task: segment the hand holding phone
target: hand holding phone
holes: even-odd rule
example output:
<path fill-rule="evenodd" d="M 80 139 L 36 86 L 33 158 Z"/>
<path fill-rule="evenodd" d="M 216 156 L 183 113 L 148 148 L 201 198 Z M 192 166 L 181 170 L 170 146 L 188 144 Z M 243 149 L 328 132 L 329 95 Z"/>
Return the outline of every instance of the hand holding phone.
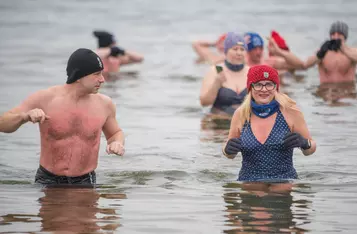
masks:
<path fill-rule="evenodd" d="M 223 69 L 222 66 L 216 65 L 215 68 L 216 66 L 217 78 L 220 82 L 221 84 L 226 81 L 225 75 L 226 74 L 222 73 Z"/>

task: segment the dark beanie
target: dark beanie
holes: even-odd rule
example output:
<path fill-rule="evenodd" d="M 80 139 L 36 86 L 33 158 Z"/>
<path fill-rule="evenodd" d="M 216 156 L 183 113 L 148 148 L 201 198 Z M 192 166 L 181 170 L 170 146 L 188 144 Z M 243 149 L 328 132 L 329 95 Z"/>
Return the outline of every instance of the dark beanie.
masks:
<path fill-rule="evenodd" d="M 103 65 L 102 61 L 98 55 L 91 50 L 84 48 L 80 48 L 73 52 L 69 58 L 66 69 L 68 78 L 66 84 L 70 84 L 74 82 L 83 77 L 99 71 L 103 70 Z"/>
<path fill-rule="evenodd" d="M 348 37 L 348 31 L 349 29 L 347 24 L 341 21 L 337 21 L 333 23 L 332 24 L 330 28 L 330 35 L 337 32 L 338 33 L 342 34 L 342 36 L 343 34 L 346 40 Z"/>
<path fill-rule="evenodd" d="M 107 32 L 103 31 L 94 31 L 93 34 L 98 40 L 98 46 L 99 48 L 104 47 L 108 47 L 112 44 L 115 43 L 115 39 L 113 35 Z"/>

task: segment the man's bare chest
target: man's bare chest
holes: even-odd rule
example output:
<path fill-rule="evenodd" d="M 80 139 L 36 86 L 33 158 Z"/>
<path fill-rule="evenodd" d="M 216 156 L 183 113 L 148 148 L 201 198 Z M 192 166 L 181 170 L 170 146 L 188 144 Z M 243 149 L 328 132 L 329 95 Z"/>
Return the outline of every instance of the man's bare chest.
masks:
<path fill-rule="evenodd" d="M 45 112 L 50 118 L 41 127 L 41 132 L 44 133 L 49 137 L 55 139 L 65 139 L 73 137 L 77 137 L 86 140 L 95 140 L 99 138 L 102 129 L 107 117 L 105 112 L 100 108 L 96 111 L 96 109 L 90 108 L 76 108 L 63 106 L 63 107 L 52 108 L 47 108 Z"/>
<path fill-rule="evenodd" d="M 353 65 L 350 59 L 346 56 L 339 53 L 332 52 L 328 52 L 322 62 L 323 67 L 322 65 L 324 71 L 327 73 L 333 73 L 346 74 L 352 69 L 352 65 Z"/>

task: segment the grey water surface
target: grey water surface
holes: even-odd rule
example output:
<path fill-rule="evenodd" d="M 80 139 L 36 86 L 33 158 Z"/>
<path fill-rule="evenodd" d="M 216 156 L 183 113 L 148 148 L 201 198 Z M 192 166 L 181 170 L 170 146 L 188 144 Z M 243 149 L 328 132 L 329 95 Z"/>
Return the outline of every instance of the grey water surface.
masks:
<path fill-rule="evenodd" d="M 355 233 L 357 209 L 357 162 L 356 158 L 357 104 L 356 99 L 344 99 L 334 104 L 316 95 L 319 81 L 316 67 L 301 73 L 302 79 L 287 78 L 284 90 L 296 101 L 303 112 L 310 131 L 318 146 L 316 153 L 308 158 L 295 149 L 294 163 L 300 177 L 289 194 L 269 194 L 242 190 L 236 180 L 241 161 L 239 157 L 231 161 L 221 155 L 221 145 L 228 135 L 229 121 L 206 119 L 207 108 L 201 108 L 198 97 L 202 78 L 209 67 L 205 64 L 195 64 L 196 56 L 191 47 L 191 41 L 199 39 L 215 40 L 221 33 L 232 30 L 255 31 L 266 37 L 273 28 L 281 33 L 294 53 L 304 59 L 313 54 L 328 36 L 329 25 L 336 20 L 345 20 L 350 26 L 348 44 L 357 46 L 357 3 L 351 0 L 341 1 L 306 0 L 196 1 L 133 0 L 83 1 L 12 0 L 0 2 L 0 113 L 4 112 L 17 105 L 31 93 L 49 86 L 65 83 L 66 78 L 65 67 L 69 55 L 79 47 L 96 48 L 96 42 L 91 33 L 95 29 L 104 29 L 115 33 L 119 45 L 145 55 L 144 63 L 121 68 L 120 79 L 107 82 L 100 91 L 112 98 L 117 107 L 117 118 L 126 135 L 126 155 L 122 157 L 106 155 L 104 136 L 102 140 L 97 176 L 98 188 L 94 190 L 85 188 L 70 189 L 66 188 L 42 189 L 34 184 L 34 177 L 39 161 L 40 143 L 37 125 L 27 124 L 12 134 L 0 133 L 0 233 L 32 233 L 66 231 L 75 233 L 112 232 L 121 233 Z"/>

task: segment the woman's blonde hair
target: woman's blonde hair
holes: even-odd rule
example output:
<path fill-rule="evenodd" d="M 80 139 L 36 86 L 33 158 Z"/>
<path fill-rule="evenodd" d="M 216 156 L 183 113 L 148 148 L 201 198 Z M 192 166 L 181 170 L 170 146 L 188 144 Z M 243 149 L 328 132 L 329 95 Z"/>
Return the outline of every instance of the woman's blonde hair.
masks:
<path fill-rule="evenodd" d="M 252 95 L 250 91 L 246 96 L 243 102 L 239 108 L 240 109 L 239 114 L 239 119 L 242 124 L 244 124 L 247 120 L 249 123 L 252 110 L 251 112 L 251 105 Z M 275 100 L 279 103 L 281 108 L 284 109 L 290 108 L 295 109 L 296 107 L 296 102 L 289 97 L 285 94 L 276 91 L 275 96 Z"/>

